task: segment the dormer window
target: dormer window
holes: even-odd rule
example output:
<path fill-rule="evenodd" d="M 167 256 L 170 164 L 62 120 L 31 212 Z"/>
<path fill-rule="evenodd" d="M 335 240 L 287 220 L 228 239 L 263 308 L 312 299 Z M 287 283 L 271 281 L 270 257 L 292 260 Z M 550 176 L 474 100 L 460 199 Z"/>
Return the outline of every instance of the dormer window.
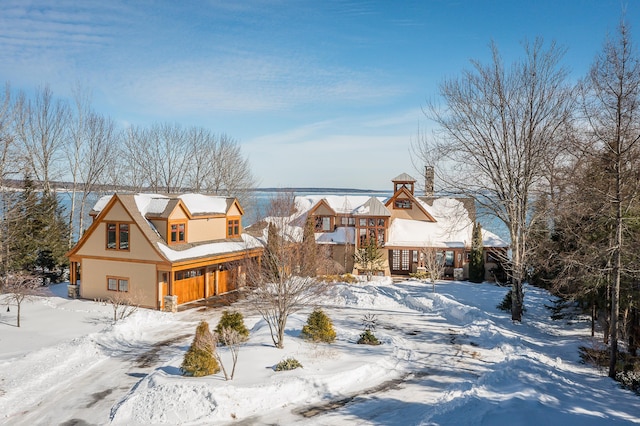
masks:
<path fill-rule="evenodd" d="M 186 242 L 186 222 L 180 222 L 178 223 L 172 223 L 170 226 L 170 243 L 182 243 Z"/>
<path fill-rule="evenodd" d="M 227 238 L 236 238 L 240 236 L 240 219 L 228 219 L 227 224 Z"/>
<path fill-rule="evenodd" d="M 394 208 L 399 209 L 411 209 L 412 205 L 411 200 L 407 199 L 396 199 L 394 202 Z"/>

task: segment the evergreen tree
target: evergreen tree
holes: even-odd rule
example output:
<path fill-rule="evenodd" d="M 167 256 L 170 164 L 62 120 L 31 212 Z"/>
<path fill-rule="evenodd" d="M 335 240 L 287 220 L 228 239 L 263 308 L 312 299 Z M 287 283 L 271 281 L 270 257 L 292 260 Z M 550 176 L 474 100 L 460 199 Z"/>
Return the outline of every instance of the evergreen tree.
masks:
<path fill-rule="evenodd" d="M 478 283 L 484 281 L 484 274 L 485 272 L 483 254 L 483 247 L 482 230 L 481 225 L 476 221 L 473 226 L 471 248 L 471 256 L 469 266 L 469 278 L 471 282 Z"/>
<path fill-rule="evenodd" d="M 317 308 L 308 316 L 307 323 L 302 329 L 301 336 L 306 339 L 315 342 L 333 343 L 335 341 L 336 335 L 331 319 L 326 315 L 322 309 Z"/>
<path fill-rule="evenodd" d="M 23 191 L 17 199 L 13 209 L 14 213 L 13 219 L 10 225 L 13 229 L 11 242 L 9 241 L 11 256 L 9 269 L 13 271 L 34 271 L 40 247 L 39 240 L 40 228 L 39 224 L 40 220 L 38 213 L 38 196 L 36 192 L 34 184 L 29 175 L 26 175 L 23 181 Z"/>
<path fill-rule="evenodd" d="M 309 216 L 306 221 L 303 231 L 302 245 L 300 252 L 300 276 L 315 277 L 317 274 L 317 267 L 318 259 L 317 247 L 315 237 L 315 224 L 312 218 Z"/>
<path fill-rule="evenodd" d="M 214 354 L 215 348 L 215 341 L 209 329 L 209 324 L 205 321 L 201 321 L 197 327 L 195 336 L 192 344 L 186 353 L 180 368 L 184 375 L 198 377 L 214 374 L 220 371 L 220 368 Z"/>
<path fill-rule="evenodd" d="M 383 268 L 383 258 L 384 254 L 379 249 L 376 241 L 374 237 L 371 237 L 366 245 L 356 250 L 354 254 L 354 261 L 358 266 L 358 267 L 366 272 L 368 282 L 375 272 Z"/>
<path fill-rule="evenodd" d="M 11 238 L 8 242 L 10 257 L 7 269 L 13 271 L 21 271 L 40 274 L 44 279 L 45 275 L 55 278 L 59 278 L 61 269 L 67 265 L 66 253 L 67 247 L 65 242 L 68 234 L 68 226 L 63 209 L 59 204 L 55 194 L 49 194 L 39 195 L 36 191 L 33 182 L 29 176 L 25 176 L 22 191 L 12 209 L 13 213 L 11 219 L 5 227 L 11 229 Z"/>

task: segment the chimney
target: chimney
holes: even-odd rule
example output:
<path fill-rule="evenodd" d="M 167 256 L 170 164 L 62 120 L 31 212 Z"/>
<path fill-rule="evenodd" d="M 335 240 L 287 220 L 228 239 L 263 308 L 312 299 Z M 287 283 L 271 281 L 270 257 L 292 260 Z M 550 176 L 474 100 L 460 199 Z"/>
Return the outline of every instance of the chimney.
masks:
<path fill-rule="evenodd" d="M 423 195 L 430 197 L 434 195 L 434 167 L 432 166 L 425 166 L 425 194 Z"/>

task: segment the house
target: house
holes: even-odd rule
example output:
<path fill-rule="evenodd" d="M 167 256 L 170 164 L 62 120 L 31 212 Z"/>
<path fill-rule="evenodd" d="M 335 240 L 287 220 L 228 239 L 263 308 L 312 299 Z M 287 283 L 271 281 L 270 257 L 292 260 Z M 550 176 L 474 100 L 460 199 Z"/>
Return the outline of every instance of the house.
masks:
<path fill-rule="evenodd" d="M 471 198 L 433 197 L 433 169 L 426 168 L 426 195 L 416 196 L 416 180 L 404 173 L 393 179 L 393 194 L 389 197 L 381 197 L 342 195 L 317 195 L 296 197 L 296 214 L 290 218 L 291 225 L 302 227 L 309 218 L 315 225 L 317 243 L 325 247 L 332 259 L 347 271 L 359 272 L 353 261 L 353 253 L 373 239 L 385 254 L 384 267 L 377 273 L 381 275 L 408 275 L 424 265 L 424 250 L 432 249 L 437 251 L 445 265 L 445 277 L 467 279 L 473 226 L 475 220 L 475 204 Z M 490 231 L 483 230 L 486 279 L 492 279 L 492 270 L 499 266 L 497 259 L 505 257 L 508 244 Z"/>
<path fill-rule="evenodd" d="M 190 194 L 167 196 L 155 194 L 116 194 L 100 198 L 91 212 L 93 222 L 74 247 L 67 254 L 70 261 L 70 296 L 88 299 L 105 299 L 116 296 L 128 296 L 141 306 L 157 309 L 175 310 L 177 305 L 231 291 L 243 285 L 244 276 L 243 263 L 248 259 L 259 259 L 263 249 L 259 241 L 243 232 L 242 219 L 244 211 L 235 198 Z"/>

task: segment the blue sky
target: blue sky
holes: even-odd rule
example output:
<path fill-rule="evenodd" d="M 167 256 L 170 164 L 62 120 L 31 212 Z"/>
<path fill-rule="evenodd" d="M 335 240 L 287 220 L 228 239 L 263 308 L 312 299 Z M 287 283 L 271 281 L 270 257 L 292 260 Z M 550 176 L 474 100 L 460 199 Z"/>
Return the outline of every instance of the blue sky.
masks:
<path fill-rule="evenodd" d="M 522 54 L 520 41 L 540 36 L 568 48 L 564 62 L 576 80 L 583 76 L 608 34 L 614 32 L 624 9 L 635 40 L 640 40 L 640 1 L 601 0 L 371 1 L 289 1 L 283 0 L 139 1 L 1 0 L 0 5 L 0 81 L 10 82 L 13 89 L 31 90 L 40 85 L 49 84 L 57 96 L 69 97 L 73 85 L 80 83 L 93 90 L 93 107 L 122 124 L 145 125 L 162 121 L 201 126 L 237 138 L 250 160 L 261 186 L 343 187 L 390 190 L 390 179 L 404 171 L 419 179 L 411 160 L 410 144 L 420 130 L 431 126 L 421 111 L 427 99 L 437 98 L 437 84 L 469 67 L 469 59 L 487 60 L 490 41 L 494 39 L 507 62 Z"/>

